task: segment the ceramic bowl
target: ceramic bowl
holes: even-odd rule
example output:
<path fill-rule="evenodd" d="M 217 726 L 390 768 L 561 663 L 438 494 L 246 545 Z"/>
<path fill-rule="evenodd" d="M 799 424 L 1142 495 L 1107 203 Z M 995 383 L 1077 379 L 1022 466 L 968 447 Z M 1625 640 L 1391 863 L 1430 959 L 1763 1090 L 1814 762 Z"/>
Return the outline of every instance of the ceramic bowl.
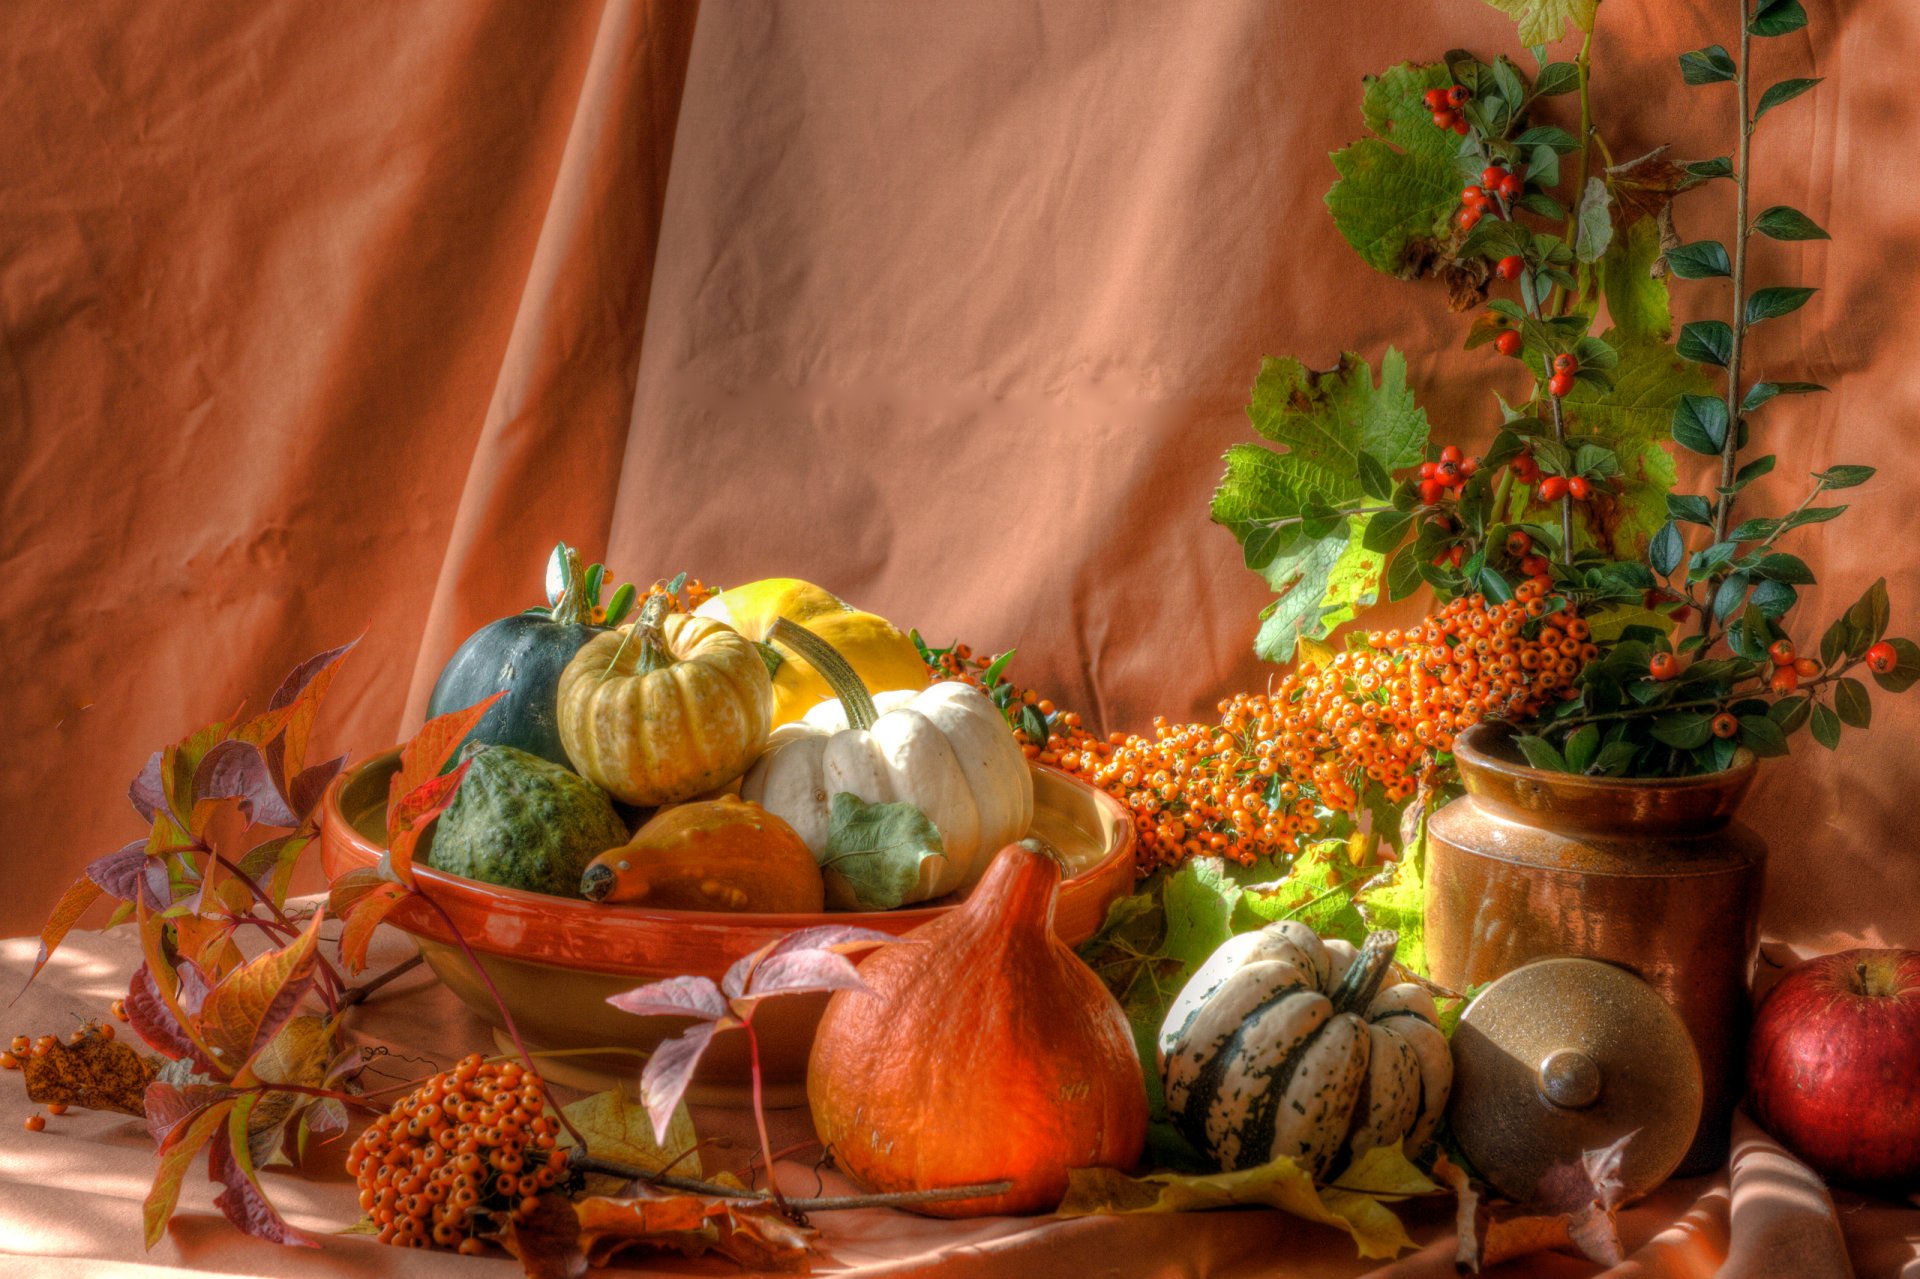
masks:
<path fill-rule="evenodd" d="M 485 968 L 530 1049 L 573 1051 L 542 1062 L 543 1072 L 558 1082 L 597 1088 L 636 1078 L 642 1061 L 635 1055 L 578 1053 L 580 1049 L 613 1048 L 647 1051 L 685 1027 L 685 1019 L 634 1017 L 606 1004 L 608 996 L 653 981 L 687 974 L 719 979 L 732 962 L 796 929 L 826 923 L 849 924 L 901 935 L 953 908 L 956 897 L 894 911 L 775 914 L 676 911 L 605 905 L 506 888 L 440 872 L 425 866 L 431 844 L 424 840 L 416 857 L 417 883 L 448 913 Z M 1074 946 L 1094 935 L 1112 902 L 1132 890 L 1134 829 L 1124 809 L 1111 797 L 1071 775 L 1036 764 L 1034 836 L 1054 847 L 1069 863 L 1056 908 L 1055 931 Z M 397 751 L 377 756 L 337 777 L 323 799 L 321 823 L 322 864 L 329 879 L 377 862 L 385 846 L 386 793 L 398 763 Z M 755 1016 L 768 1102 L 775 1105 L 803 1105 L 807 1053 L 826 997 L 795 996 L 771 1001 Z M 511 1049 L 498 1007 L 438 914 L 426 903 L 408 901 L 387 920 L 412 936 L 432 970 L 493 1029 L 496 1041 Z M 744 1104 L 750 1079 L 744 1035 L 720 1035 L 704 1057 L 689 1099 L 708 1104 Z"/>

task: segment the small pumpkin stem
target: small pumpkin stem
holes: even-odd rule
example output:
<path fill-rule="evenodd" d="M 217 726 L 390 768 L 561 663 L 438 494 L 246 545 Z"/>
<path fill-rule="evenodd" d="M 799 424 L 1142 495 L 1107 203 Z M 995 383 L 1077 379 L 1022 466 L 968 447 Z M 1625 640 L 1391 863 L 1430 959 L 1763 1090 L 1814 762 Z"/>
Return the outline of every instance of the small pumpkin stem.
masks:
<path fill-rule="evenodd" d="M 566 584 L 559 599 L 554 604 L 551 611 L 552 619 L 557 623 L 583 625 L 591 625 L 594 602 L 588 595 L 582 558 L 577 549 L 567 547 L 564 553 L 566 569 Z"/>
<path fill-rule="evenodd" d="M 630 635 L 639 648 L 635 663 L 635 674 L 645 675 L 672 665 L 676 660 L 667 645 L 662 627 L 670 604 L 670 598 L 665 595 L 656 595 L 649 598 L 634 623 Z"/>
<path fill-rule="evenodd" d="M 879 716 L 872 697 L 858 673 L 832 645 L 812 632 L 783 617 L 776 619 L 768 633 L 768 639 L 784 644 L 797 653 L 822 676 L 845 708 L 850 726 L 856 729 L 870 729 Z"/>
<path fill-rule="evenodd" d="M 1335 1013 L 1354 1012 L 1363 1013 L 1373 1000 L 1391 969 L 1398 940 L 1398 931 L 1387 929 L 1369 934 L 1332 997 Z"/>

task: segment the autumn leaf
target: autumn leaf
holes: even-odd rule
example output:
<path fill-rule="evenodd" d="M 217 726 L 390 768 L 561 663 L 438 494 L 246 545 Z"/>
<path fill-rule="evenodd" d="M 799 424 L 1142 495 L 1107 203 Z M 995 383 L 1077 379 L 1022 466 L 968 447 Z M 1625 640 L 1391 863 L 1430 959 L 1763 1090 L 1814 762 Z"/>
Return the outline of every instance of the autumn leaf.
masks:
<path fill-rule="evenodd" d="M 257 1093 L 242 1097 L 228 1113 L 227 1132 L 215 1136 L 208 1146 L 208 1178 L 223 1187 L 214 1202 L 231 1223 L 249 1235 L 285 1245 L 317 1247 L 316 1243 L 291 1227 L 268 1200 L 258 1184 L 257 1172 L 249 1154 L 248 1136 L 253 1110 L 260 1100 Z"/>
<path fill-rule="evenodd" d="M 407 885 L 387 878 L 373 867 L 350 871 L 335 880 L 330 892 L 329 908 L 345 921 L 338 945 L 342 961 L 348 973 L 356 975 L 365 969 L 373 935 L 381 922 L 412 893 Z"/>
<path fill-rule="evenodd" d="M 388 848 L 383 854 L 379 869 L 409 886 L 413 884 L 413 861 L 418 842 L 427 828 L 451 803 L 470 765 L 468 760 L 447 774 L 434 776 L 400 798 L 396 804 L 390 804 L 388 815 Z"/>
<path fill-rule="evenodd" d="M 394 842 L 395 824 L 402 811 L 402 802 L 425 784 L 437 777 L 471 729 L 504 694 L 504 690 L 475 705 L 428 721 L 401 750 L 399 768 L 388 785 L 388 830 L 390 847 Z"/>
<path fill-rule="evenodd" d="M 31 983 L 45 966 L 66 935 L 90 906 L 102 896 L 102 888 L 91 879 L 84 876 L 69 887 L 55 907 L 40 935 L 40 945 L 36 961 L 24 986 Z"/>
<path fill-rule="evenodd" d="M 317 717 L 319 708 L 346 655 L 360 641 L 357 637 L 345 645 L 309 658 L 291 672 L 270 699 L 269 712 L 285 709 L 289 711 L 281 731 L 265 744 L 266 754 L 284 794 L 288 794 L 287 780 L 303 772 L 312 727 Z"/>
<path fill-rule="evenodd" d="M 319 929 L 325 912 L 318 909 L 298 939 L 281 949 L 265 953 L 238 968 L 213 987 L 195 1021 L 200 1038 L 223 1071 L 242 1084 L 253 1082 L 250 1063 L 289 1019 L 311 985 L 316 970 Z"/>
<path fill-rule="evenodd" d="M 508 1214 L 496 1214 L 496 1220 L 504 1221 L 494 1239 L 520 1262 L 528 1279 L 579 1279 L 589 1267 L 582 1248 L 580 1224 L 573 1205 L 564 1195 L 550 1191 L 539 1195 L 535 1210 L 523 1220 L 517 1220 Z"/>
<path fill-rule="evenodd" d="M 252 1062 L 252 1074 L 263 1084 L 295 1084 L 311 1088 L 321 1086 L 336 1050 L 332 1022 L 315 1015 L 299 1015 L 289 1020 Z M 253 1165 L 263 1167 L 291 1164 L 286 1149 L 288 1131 L 295 1121 L 321 1099 L 302 1093 L 271 1091 L 261 1094 L 249 1120 L 248 1145 Z"/>
<path fill-rule="evenodd" d="M 237 1101 L 228 1098 L 198 1111 L 178 1141 L 162 1153 L 160 1167 L 143 1206 L 146 1248 L 150 1249 L 159 1241 L 176 1204 L 181 1184 L 193 1158 L 223 1126 Z"/>
<path fill-rule="evenodd" d="M 647 1248 L 697 1256 L 710 1251 L 729 1258 L 749 1272 L 807 1273 L 811 1264 L 810 1246 L 818 1232 L 791 1223 L 770 1203 L 648 1192 L 628 1199 L 587 1198 L 575 1205 L 580 1242 L 591 1265 L 599 1268 L 630 1248 Z"/>
<path fill-rule="evenodd" d="M 691 1119 L 684 1105 L 678 1106 L 671 1115 L 664 1138 L 656 1141 L 647 1110 L 633 1101 L 624 1088 L 616 1088 L 572 1103 L 562 1108 L 573 1128 L 579 1132 L 592 1156 L 658 1174 L 671 1167 L 676 1175 L 696 1179 L 702 1176 L 702 1164 L 696 1152 L 697 1140 Z M 573 1145 L 572 1133 L 562 1133 L 561 1146 Z"/>
<path fill-rule="evenodd" d="M 142 1055 L 123 1042 L 107 1038 L 94 1029 L 75 1045 L 56 1039 L 44 1055 L 25 1056 L 21 1062 L 28 1100 L 37 1104 L 61 1103 L 143 1117 L 146 1113 L 144 1099 L 147 1088 L 158 1072 L 158 1063 Z"/>

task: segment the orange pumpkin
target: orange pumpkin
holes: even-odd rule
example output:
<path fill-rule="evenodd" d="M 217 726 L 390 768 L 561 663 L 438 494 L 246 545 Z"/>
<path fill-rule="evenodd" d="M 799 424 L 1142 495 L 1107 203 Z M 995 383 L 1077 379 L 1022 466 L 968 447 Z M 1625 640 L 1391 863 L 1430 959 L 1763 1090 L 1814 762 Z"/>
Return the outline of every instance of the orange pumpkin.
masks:
<path fill-rule="evenodd" d="M 583 871 L 581 893 L 592 901 L 645 904 L 665 909 L 738 912 L 815 913 L 824 909 L 824 880 L 814 858 L 791 825 L 757 805 L 730 795 L 714 800 L 682 804 L 663 810 L 641 827 L 629 843 L 601 854 Z"/>
<path fill-rule="evenodd" d="M 808 1095 L 817 1134 L 845 1173 L 868 1191 L 897 1192 L 1009 1180 L 1012 1189 L 992 1197 L 926 1204 L 916 1211 L 952 1217 L 1039 1212 L 1058 1206 L 1073 1167 L 1132 1166 L 1142 1152 L 1149 1115 L 1143 1077 L 1126 1017 L 1099 979 L 1051 929 L 1060 870 L 1055 858 L 1025 843 L 1004 847 L 964 904 L 865 959 L 859 971 L 871 991 L 836 992 L 819 1026 L 809 1064 Z"/>

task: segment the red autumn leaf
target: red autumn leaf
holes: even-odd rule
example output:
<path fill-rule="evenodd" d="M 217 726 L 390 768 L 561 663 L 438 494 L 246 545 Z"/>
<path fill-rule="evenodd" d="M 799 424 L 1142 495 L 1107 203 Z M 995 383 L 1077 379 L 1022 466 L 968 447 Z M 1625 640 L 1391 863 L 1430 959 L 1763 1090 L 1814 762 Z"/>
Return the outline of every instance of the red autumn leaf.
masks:
<path fill-rule="evenodd" d="M 41 942 L 35 964 L 23 986 L 30 984 L 48 962 L 66 935 L 90 906 L 102 896 L 102 888 L 91 879 L 84 876 L 66 890 L 42 930 Z"/>
<path fill-rule="evenodd" d="M 759 970 L 771 961 L 792 959 L 795 955 L 828 956 L 825 960 L 811 959 L 803 963 L 786 962 L 775 970 L 774 980 L 803 981 L 802 972 L 840 973 L 841 969 L 831 959 L 898 941 L 898 937 L 875 930 L 842 925 L 825 925 L 795 931 L 735 962 L 723 977 L 720 989 L 730 999 L 746 994 L 771 994 L 783 989 L 796 993 L 804 987 L 798 985 L 779 987 L 769 986 Z"/>
<path fill-rule="evenodd" d="M 235 798 L 243 802 L 253 822 L 281 828 L 293 828 L 300 824 L 301 818 L 290 810 L 270 773 L 268 764 L 259 747 L 248 742 L 227 740 L 213 746 L 200 762 L 194 778 L 193 795 L 196 802 L 211 799 Z"/>
<path fill-rule="evenodd" d="M 701 1058 L 721 1023 L 703 1022 L 691 1027 L 674 1039 L 664 1041 L 655 1048 L 642 1073 L 641 1097 L 651 1120 L 656 1144 L 664 1144 L 674 1116 Z"/>
<path fill-rule="evenodd" d="M 254 846 L 239 860 L 238 867 L 241 874 L 263 888 L 276 908 L 283 908 L 290 889 L 292 876 L 300 856 L 311 843 L 312 836 L 305 834 L 288 834 L 274 837 Z M 263 876 L 268 881 L 261 885 Z"/>
<path fill-rule="evenodd" d="M 143 964 L 135 973 L 123 1006 L 132 1029 L 150 1047 L 170 1058 L 191 1060 L 202 1072 L 217 1074 L 207 1053 L 187 1025 L 176 998 L 171 998 L 164 992 L 147 964 Z"/>
<path fill-rule="evenodd" d="M 176 1204 L 181 1184 L 193 1158 L 216 1132 L 224 1132 L 224 1122 L 238 1101 L 230 1099 L 217 1102 L 195 1114 L 174 1144 L 162 1153 L 159 1169 L 144 1204 L 145 1246 L 150 1249 L 159 1241 Z"/>
<path fill-rule="evenodd" d="M 142 818 L 151 823 L 157 814 L 167 803 L 162 774 L 164 752 L 156 750 L 151 754 L 141 771 L 129 785 L 128 798 Z"/>
<path fill-rule="evenodd" d="M 287 1223 L 261 1191 L 248 1149 L 249 1118 L 256 1095 L 245 1097 L 229 1112 L 227 1130 L 213 1139 L 208 1148 L 208 1178 L 224 1187 L 214 1202 L 231 1223 L 249 1235 L 282 1244 L 309 1247 L 318 1246 Z"/>
<path fill-rule="evenodd" d="M 146 1121 L 158 1153 L 164 1154 L 188 1133 L 192 1120 L 210 1106 L 236 1095 L 232 1089 L 220 1084 L 176 1083 L 163 1079 L 157 1079 L 148 1085 L 143 1100 Z"/>
<path fill-rule="evenodd" d="M 348 756 L 342 755 L 319 764 L 308 766 L 291 779 L 287 798 L 293 811 L 305 820 L 319 803 L 327 788 L 345 765 Z"/>
<path fill-rule="evenodd" d="M 193 781 L 201 761 L 210 750 L 227 736 L 227 725 L 221 721 L 206 726 L 179 742 L 163 749 L 160 776 L 167 811 L 181 832 L 191 830 L 190 818 L 194 808 Z"/>
<path fill-rule="evenodd" d="M 606 1266 L 617 1254 L 632 1248 L 666 1249 L 692 1257 L 711 1251 L 731 1259 L 749 1273 L 806 1273 L 810 1268 L 810 1245 L 817 1232 L 791 1223 L 772 1204 L 649 1191 L 628 1199 L 590 1197 L 574 1205 L 581 1243 L 593 1267 Z"/>
<path fill-rule="evenodd" d="M 499 699 L 506 695 L 504 689 L 474 706 L 440 716 L 427 722 L 401 750 L 399 769 L 389 783 L 389 836 L 391 841 L 395 813 L 403 799 L 440 774 L 445 765 L 474 726 Z"/>
<path fill-rule="evenodd" d="M 339 941 L 341 959 L 348 973 L 356 975 L 364 970 L 373 934 L 381 922 L 413 892 L 407 885 L 377 876 L 377 872 L 369 870 L 367 874 L 375 875 L 379 881 L 368 890 L 353 897 Z"/>
<path fill-rule="evenodd" d="M 162 910 L 170 904 L 164 864 L 158 859 L 150 858 L 146 853 L 147 840 L 143 838 L 131 842 L 115 852 L 96 859 L 85 867 L 85 874 L 108 895 L 120 901 L 133 901 L 137 895 L 143 895 L 151 909 Z M 159 881 L 157 888 L 149 872 L 159 870 Z"/>
<path fill-rule="evenodd" d="M 383 859 L 382 868 L 410 886 L 413 882 L 413 859 L 418 842 L 431 822 L 450 805 L 469 767 L 470 761 L 443 775 L 436 776 L 407 793 L 396 804 L 390 804 L 388 816 L 388 848 Z"/>
<path fill-rule="evenodd" d="M 255 1055 L 278 1033 L 312 985 L 318 960 L 317 943 L 324 910 L 317 910 L 300 937 L 282 949 L 267 952 L 237 968 L 214 986 L 196 1018 L 196 1029 L 224 1075 L 249 1083 L 247 1067 Z"/>
<path fill-rule="evenodd" d="M 712 1021 L 727 1015 L 728 1006 L 720 991 L 710 979 L 704 977 L 682 976 L 649 984 L 608 998 L 607 1002 L 624 1011 L 641 1016 L 685 1016 Z"/>
<path fill-rule="evenodd" d="M 284 795 L 288 792 L 288 780 L 303 771 L 311 730 L 321 704 L 346 655 L 360 641 L 358 637 L 344 645 L 307 659 L 291 672 L 269 701 L 269 711 L 288 707 L 292 709 L 281 732 L 266 744 L 265 754 Z"/>

